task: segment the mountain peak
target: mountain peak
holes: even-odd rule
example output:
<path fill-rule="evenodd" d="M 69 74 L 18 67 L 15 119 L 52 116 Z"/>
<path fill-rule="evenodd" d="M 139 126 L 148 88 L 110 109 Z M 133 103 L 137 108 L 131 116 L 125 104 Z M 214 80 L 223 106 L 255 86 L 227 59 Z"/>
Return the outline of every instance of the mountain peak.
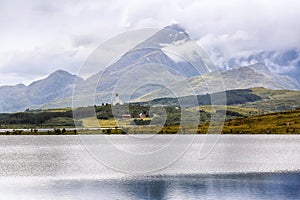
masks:
<path fill-rule="evenodd" d="M 177 24 L 172 24 L 165 27 L 144 41 L 137 45 L 134 49 L 146 49 L 150 47 L 160 49 L 169 45 L 171 45 L 179 41 L 188 41 L 190 40 L 189 36 L 181 26 Z"/>
<path fill-rule="evenodd" d="M 59 69 L 60 70 L 57 70 L 51 73 L 49 76 L 54 76 L 55 74 L 55 76 L 59 75 L 62 76 L 60 75 L 66 76 L 64 75 L 70 76 L 74 76 L 67 71 Z"/>
<path fill-rule="evenodd" d="M 184 28 L 178 24 L 176 23 L 169 25 L 163 28 L 165 29 L 169 29 L 173 30 L 177 32 L 181 32 L 186 33 Z"/>
<path fill-rule="evenodd" d="M 261 63 L 255 63 L 257 64 L 253 64 L 245 67 L 247 67 L 250 68 L 258 72 L 263 73 L 271 73 L 271 72 L 267 66 L 265 64 Z"/>
<path fill-rule="evenodd" d="M 65 71 L 60 69 L 58 70 L 57 70 L 48 75 L 46 78 L 35 81 L 31 83 L 28 87 L 33 87 L 41 83 L 50 82 L 55 82 L 59 83 L 66 82 L 73 83 L 76 78 L 80 81 L 84 81 L 83 80 L 82 78 L 75 75 L 73 75 L 67 71 Z"/>

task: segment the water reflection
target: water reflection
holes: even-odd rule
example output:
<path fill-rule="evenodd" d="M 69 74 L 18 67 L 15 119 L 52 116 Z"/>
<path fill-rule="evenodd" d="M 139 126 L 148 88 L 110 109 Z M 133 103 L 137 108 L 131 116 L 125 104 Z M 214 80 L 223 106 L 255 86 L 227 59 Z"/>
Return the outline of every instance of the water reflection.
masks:
<path fill-rule="evenodd" d="M 255 174 L 233 175 L 206 175 L 180 176 L 158 177 L 141 177 L 119 180 L 54 180 L 42 181 L 35 184 L 21 184 L 20 180 L 12 184 L 0 184 L 0 190 L 1 194 L 5 194 L 8 199 L 15 199 L 19 198 L 17 194 L 21 194 L 23 199 L 116 199 L 151 199 L 155 200 L 172 199 L 288 199 L 300 199 L 300 173 L 287 173 L 285 174 Z"/>

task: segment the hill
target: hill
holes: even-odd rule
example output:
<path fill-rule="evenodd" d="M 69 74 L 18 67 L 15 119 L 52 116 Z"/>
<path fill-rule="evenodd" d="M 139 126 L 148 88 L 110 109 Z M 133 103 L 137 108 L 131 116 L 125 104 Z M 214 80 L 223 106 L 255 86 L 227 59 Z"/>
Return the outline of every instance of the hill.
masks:
<path fill-rule="evenodd" d="M 264 115 L 263 115 L 231 120 L 225 123 L 222 133 L 225 134 L 300 134 L 300 122 L 299 124 L 300 109 L 296 109 L 298 110 L 290 111 L 280 112 Z"/>
<path fill-rule="evenodd" d="M 176 91 L 181 90 L 182 92 L 182 96 L 187 96 L 187 94 L 204 94 L 217 92 L 226 90 L 243 89 L 259 87 L 262 87 L 274 90 L 299 90 L 300 87 L 298 82 L 288 76 L 282 75 L 278 75 L 270 72 L 266 66 L 262 64 L 256 64 L 247 66 L 221 71 L 222 80 L 219 80 L 218 75 L 214 71 L 204 75 L 200 76 L 194 77 L 187 79 L 191 86 L 190 88 L 183 88 L 184 84 L 180 82 L 175 83 L 166 89 L 164 88 L 156 90 L 138 98 L 133 101 L 147 101 L 161 97 L 172 97 L 173 95 L 171 91 L 174 90 Z"/>
<path fill-rule="evenodd" d="M 263 113 L 276 112 L 287 110 L 293 110 L 300 107 L 300 91 L 282 90 L 273 90 L 265 88 L 259 87 L 261 88 L 241 89 L 231 90 L 225 91 L 226 97 L 227 99 L 226 104 L 227 106 L 248 109 L 259 110 Z M 183 102 L 190 107 L 195 107 L 195 108 L 199 106 L 203 108 L 207 105 L 210 105 L 210 95 L 207 94 L 203 95 L 197 95 L 198 105 L 194 105 L 194 103 L 189 104 L 187 103 L 196 97 L 192 96 L 188 96 L 176 98 L 160 98 L 148 101 L 142 102 L 138 102 L 135 104 L 144 105 L 149 105 L 153 106 L 158 105 L 175 106 L 179 106 L 179 102 Z M 217 99 L 218 95 L 222 93 L 217 92 L 212 94 Z M 222 100 L 219 104 L 218 101 L 214 102 L 215 105 L 220 105 L 224 104 Z"/>

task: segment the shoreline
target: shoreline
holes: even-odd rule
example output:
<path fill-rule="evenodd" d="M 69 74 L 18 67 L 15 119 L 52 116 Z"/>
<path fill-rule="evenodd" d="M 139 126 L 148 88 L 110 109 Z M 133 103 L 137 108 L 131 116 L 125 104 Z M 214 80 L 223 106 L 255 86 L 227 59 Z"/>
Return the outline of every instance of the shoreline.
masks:
<path fill-rule="evenodd" d="M 102 132 L 93 131 L 89 130 L 85 131 L 76 131 L 76 129 L 75 129 L 71 131 L 67 131 L 63 133 L 55 133 L 54 131 L 48 132 L 23 132 L 25 131 L 19 132 L 8 132 L 10 133 L 4 132 L 0 132 L 0 136 L 19 136 L 17 135 L 23 136 L 38 135 L 42 136 L 49 135 L 57 136 L 62 135 L 60 136 L 73 135 L 300 135 L 300 133 L 254 133 L 256 132 L 248 133 L 217 133 L 213 134 L 203 133 L 191 133 L 193 132 L 183 133 L 166 132 L 162 133 L 161 132 L 155 133 L 144 132 L 134 133 L 128 133 L 124 132 L 120 129 L 117 130 L 117 132 L 113 129 L 105 129 L 107 130 L 111 130 L 111 132 L 109 133 L 101 131 Z"/>

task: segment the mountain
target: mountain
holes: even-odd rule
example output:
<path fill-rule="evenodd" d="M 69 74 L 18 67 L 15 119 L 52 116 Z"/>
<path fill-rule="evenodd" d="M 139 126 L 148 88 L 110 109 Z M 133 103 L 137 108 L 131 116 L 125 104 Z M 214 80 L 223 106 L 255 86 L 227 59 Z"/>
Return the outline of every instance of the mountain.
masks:
<path fill-rule="evenodd" d="M 0 87 L 0 112 L 12 112 L 23 111 L 27 108 L 41 108 L 44 104 L 49 103 L 54 100 L 60 98 L 68 97 L 72 95 L 73 87 L 75 79 L 79 81 L 84 81 L 79 76 L 73 75 L 68 72 L 61 70 L 59 70 L 54 72 L 44 79 L 36 81 L 27 86 L 23 84 L 19 84 L 14 86 L 4 86 Z"/>
<path fill-rule="evenodd" d="M 74 82 L 76 78 L 82 81 L 84 81 L 82 79 L 65 71 L 61 70 L 57 70 L 46 78 L 42 80 L 36 81 L 32 83 L 27 87 L 26 92 L 29 99 L 34 105 L 38 105 L 43 104 L 46 102 L 49 102 L 56 98 L 60 98 L 72 95 L 72 91 Z"/>
<path fill-rule="evenodd" d="M 139 77 L 148 78 L 149 72 L 143 71 L 143 67 L 147 65 L 154 65 L 160 67 L 151 71 L 152 77 L 167 77 L 162 73 L 169 73 L 179 79 L 183 77 L 187 78 L 192 77 L 199 76 L 199 73 L 192 64 L 181 59 L 171 53 L 168 47 L 178 47 L 192 40 L 180 25 L 173 24 L 162 29 L 121 56 L 121 58 L 106 68 L 105 70 L 91 76 L 84 81 L 80 79 L 78 86 L 82 92 L 78 95 L 85 99 L 82 103 L 88 105 L 94 104 L 94 97 L 96 97 L 96 102 L 111 102 L 112 92 L 118 82 L 123 78 L 124 74 L 127 74 L 127 83 L 134 83 Z M 0 108 L 0 112 L 10 112 L 19 111 L 29 107 L 40 107 L 44 108 L 55 107 L 63 107 L 70 106 L 72 100 L 71 93 L 72 85 L 76 76 L 71 75 L 66 72 L 60 70 L 50 75 L 45 79 L 34 82 L 22 90 L 17 92 L 20 97 L 15 99 L 14 88 L 10 88 L 9 97 L 2 97 L 3 103 L 8 101 L 8 105 L 4 105 Z M 148 84 L 138 89 L 140 90 L 137 93 L 133 94 L 133 98 L 143 95 L 159 88 L 156 84 Z M 128 74 L 133 68 L 138 68 L 142 73 Z M 195 59 L 198 65 L 205 65 L 199 56 Z M 22 97 L 25 103 L 17 103 L 21 105 L 14 107 L 16 101 Z M 126 94 L 131 93 L 124 89 L 122 96 L 124 98 Z M 98 84 L 100 74 L 103 77 Z M 98 86 L 95 93 L 94 85 Z M 1 87 L 0 90 L 1 95 Z"/>
<path fill-rule="evenodd" d="M 299 90 L 300 86 L 298 82 L 292 78 L 288 76 L 284 75 L 280 75 L 272 73 L 263 63 L 259 63 L 257 64 L 241 67 L 236 68 L 221 72 L 221 75 L 225 83 L 226 90 L 233 89 L 239 89 L 253 87 L 266 87 L 264 88 L 279 90 L 277 89 Z M 211 74 L 207 76 L 213 76 Z"/>
<path fill-rule="evenodd" d="M 202 76 L 194 77 L 187 79 L 191 86 L 190 88 L 182 88 L 183 83 L 179 82 L 171 86 L 171 89 L 159 89 L 135 99 L 134 101 L 147 101 L 158 98 L 163 97 L 172 97 L 171 90 L 175 89 L 183 92 L 179 96 L 186 96 L 192 94 L 204 94 L 222 91 L 226 90 L 243 89 L 259 87 L 264 87 L 269 89 L 278 90 L 282 89 L 295 90 L 300 90 L 300 85 L 297 81 L 290 77 L 285 75 L 278 75 L 271 72 L 265 65 L 261 64 L 255 64 L 248 66 L 241 67 L 237 67 L 227 70 L 219 72 L 223 80 L 218 79 L 219 75 L 214 71 L 209 73 Z"/>
<path fill-rule="evenodd" d="M 293 78 L 299 82 L 300 84 L 300 49 L 294 48 L 285 50 L 277 51 L 260 51 L 262 52 L 252 54 L 246 57 L 235 58 L 231 58 L 222 64 L 227 68 L 233 68 L 237 66 L 254 64 L 259 63 L 263 63 L 274 73 L 283 75 L 287 75 Z"/>
<path fill-rule="evenodd" d="M 24 111 L 29 104 L 30 106 L 30 101 L 26 94 L 26 91 L 27 87 L 23 84 L 17 84 L 19 85 L 11 86 L 1 86 L 0 89 L 0 112 L 7 112 Z"/>
<path fill-rule="evenodd" d="M 150 75 L 158 77 L 164 77 L 164 73 L 170 73 L 174 77 L 179 79 L 183 77 L 187 78 L 192 77 L 199 76 L 200 74 L 191 63 L 185 61 L 177 56 L 172 54 L 168 49 L 168 47 L 183 45 L 191 40 L 188 34 L 179 25 L 173 24 L 174 25 L 167 26 L 133 48 L 120 57 L 121 58 L 106 68 L 105 71 L 102 71 L 87 79 L 85 83 L 81 86 L 84 90 L 92 85 L 97 85 L 96 94 L 97 101 L 107 102 L 111 100 L 111 93 L 120 80 L 124 79 L 124 75 L 126 75 L 127 83 L 135 83 L 143 77 L 147 82 L 146 78 Z M 153 84 L 149 84 L 141 88 L 138 94 L 132 94 L 136 97 L 154 90 L 157 89 L 157 85 Z M 196 60 L 198 65 L 205 65 L 199 55 Z M 130 92 L 127 91 L 122 87 L 123 97 Z M 151 64 L 153 69 L 150 74 L 145 68 L 150 67 Z M 97 84 L 101 75 L 101 83 Z M 130 73 L 134 71 L 139 71 L 139 73 Z M 153 65 L 160 67 L 158 68 L 153 67 Z M 131 89 L 136 86 L 132 85 Z"/>
<path fill-rule="evenodd" d="M 163 86 L 169 87 L 171 81 L 174 89 L 182 88 L 182 95 L 188 95 L 193 93 L 200 94 L 215 92 L 222 90 L 241 89 L 253 87 L 265 87 L 271 89 L 283 89 L 296 90 L 300 88 L 299 84 L 295 79 L 297 76 L 285 73 L 278 73 L 269 66 L 265 59 L 260 59 L 248 58 L 247 62 L 243 59 L 238 62 L 229 61 L 232 65 L 226 69 L 230 70 L 220 72 L 224 81 L 225 87 L 222 88 L 216 79 L 218 79 L 216 72 L 199 72 L 192 66 L 195 64 L 204 68 L 205 64 L 199 55 L 194 55 L 193 49 L 185 48 L 185 51 L 179 52 L 189 59 L 196 63 L 191 63 L 172 53 L 173 47 L 183 46 L 191 41 L 190 37 L 183 28 L 176 24 L 173 24 L 162 29 L 124 54 L 121 58 L 111 65 L 106 68 L 104 72 L 100 72 L 87 80 L 83 87 L 87 88 L 92 85 L 97 85 L 96 89 L 95 102 L 106 102 L 110 102 L 113 96 L 112 91 L 116 90 L 116 85 L 122 83 L 121 91 L 117 91 L 123 99 L 128 100 L 136 99 L 141 100 L 141 97 L 150 96 L 158 91 L 164 91 L 154 96 L 157 97 L 169 96 L 165 94 L 170 92 L 155 84 L 143 84 L 151 81 L 156 82 L 156 77 L 163 77 L 167 79 L 169 73 L 173 75 L 175 80 L 164 81 L 169 84 Z M 287 64 L 294 65 L 296 61 L 296 51 L 290 51 L 274 58 L 274 61 L 282 65 Z M 149 64 L 154 64 L 160 67 L 159 70 L 155 69 L 150 72 L 141 70 L 141 69 Z M 185 79 L 189 80 L 192 86 L 192 90 L 188 90 L 181 85 Z M 208 91 L 205 81 L 211 85 L 214 91 Z M 137 87 L 140 83 L 142 86 L 133 93 L 130 89 Z M 102 74 L 101 83 L 97 84 L 100 74 Z M 139 70 L 139 73 L 129 73 L 135 70 Z M 90 105 L 94 103 L 90 101 L 85 102 Z M 128 79 L 123 83 L 124 76 Z M 144 82 L 140 82 L 141 76 Z"/>
<path fill-rule="evenodd" d="M 166 83 L 176 82 L 185 78 L 195 77 L 201 75 L 199 71 L 195 69 L 194 65 L 206 67 L 200 56 L 192 48 L 185 48 L 184 56 L 194 60 L 192 62 L 186 61 L 176 54 L 176 50 L 185 47 L 192 41 L 183 28 L 176 24 L 173 24 L 158 31 L 126 52 L 117 60 L 103 70 L 87 78 L 85 82 L 76 88 L 76 91 L 79 91 L 76 97 L 80 99 L 80 104 L 93 105 L 96 103 L 111 102 L 115 92 L 119 93 L 123 101 L 128 101 L 155 90 L 161 87 L 161 82 Z M 63 105 L 66 101 L 64 100 L 46 105 L 48 107 L 54 107 Z"/>
<path fill-rule="evenodd" d="M 274 74 L 268 65 L 258 63 L 253 65 L 241 67 L 241 63 L 249 63 L 261 61 L 265 61 L 264 57 L 273 58 L 277 63 L 294 65 L 298 58 L 293 54 L 298 53 L 298 51 L 286 53 L 280 57 L 265 54 L 244 60 L 230 60 L 229 70 L 220 71 L 223 81 L 219 79 L 218 72 L 208 69 L 201 57 L 195 52 L 193 48 L 186 48 L 192 41 L 183 28 L 178 25 L 174 24 L 161 29 L 150 37 L 123 54 L 120 58 L 110 65 L 104 70 L 94 74 L 85 80 L 75 75 L 73 75 L 65 71 L 59 70 L 51 74 L 46 78 L 32 83 L 28 86 L 21 84 L 13 86 L 4 86 L 0 87 L 0 112 L 10 112 L 23 111 L 27 108 L 47 108 L 68 107 L 72 105 L 72 91 L 75 79 L 80 92 L 74 95 L 81 100 L 78 106 L 82 106 L 98 104 L 105 102 L 111 102 L 115 92 L 118 92 L 122 101 L 136 100 L 141 101 L 164 97 L 172 96 L 171 90 L 181 91 L 176 95 L 183 96 L 187 96 L 193 94 L 203 94 L 216 92 L 226 90 L 251 88 L 252 87 L 265 87 L 271 89 L 283 89 L 296 90 L 300 89 L 299 83 L 286 73 Z M 184 55 L 187 61 L 176 54 L 176 50 L 180 50 L 180 54 Z M 195 69 L 195 65 L 207 70 L 199 71 Z M 187 82 L 192 86 L 189 88 L 185 87 Z M 117 84 L 121 84 L 121 88 L 116 88 Z M 169 90 L 163 89 L 163 87 L 169 88 Z M 99 80 L 100 75 L 102 77 L 100 82 Z M 207 88 L 207 84 L 211 86 Z"/>

